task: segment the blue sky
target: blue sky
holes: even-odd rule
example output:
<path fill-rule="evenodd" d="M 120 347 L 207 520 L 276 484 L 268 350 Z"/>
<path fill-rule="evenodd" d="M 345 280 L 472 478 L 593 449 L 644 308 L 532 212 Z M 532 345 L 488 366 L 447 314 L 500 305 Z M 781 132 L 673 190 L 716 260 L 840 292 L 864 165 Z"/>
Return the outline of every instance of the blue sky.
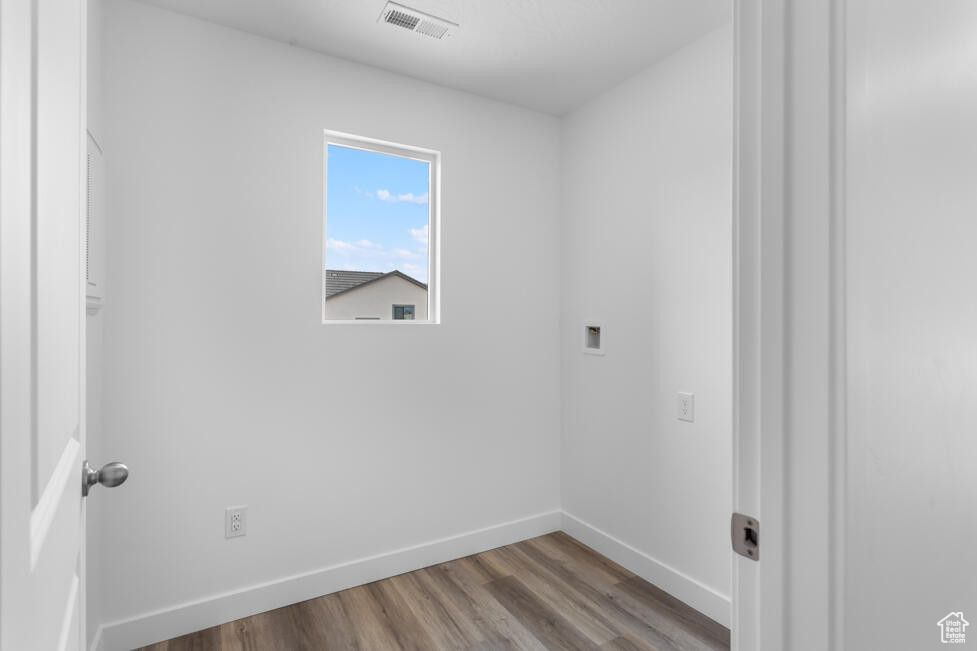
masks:
<path fill-rule="evenodd" d="M 427 282 L 428 198 L 429 166 L 426 162 L 329 144 L 328 149 L 328 165 L 326 217 L 326 268 L 335 269 L 388 272 L 397 269 L 423 282 Z"/>

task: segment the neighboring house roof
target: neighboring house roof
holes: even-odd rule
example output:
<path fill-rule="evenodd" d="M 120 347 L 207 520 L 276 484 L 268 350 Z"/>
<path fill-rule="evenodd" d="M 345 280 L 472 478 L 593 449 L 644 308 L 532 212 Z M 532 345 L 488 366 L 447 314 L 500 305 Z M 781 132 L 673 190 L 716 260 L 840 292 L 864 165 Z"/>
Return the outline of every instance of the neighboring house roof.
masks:
<path fill-rule="evenodd" d="M 326 299 L 378 281 L 390 277 L 399 277 L 427 291 L 427 285 L 397 270 L 385 273 L 377 272 L 334 270 L 326 269 Z"/>

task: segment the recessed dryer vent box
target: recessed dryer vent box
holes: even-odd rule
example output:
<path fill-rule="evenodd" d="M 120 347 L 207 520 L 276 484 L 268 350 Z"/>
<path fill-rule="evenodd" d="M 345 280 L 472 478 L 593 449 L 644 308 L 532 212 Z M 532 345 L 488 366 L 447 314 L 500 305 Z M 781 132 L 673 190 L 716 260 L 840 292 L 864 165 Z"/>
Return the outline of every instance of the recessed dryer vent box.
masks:
<path fill-rule="evenodd" d="M 603 332 L 602 326 L 594 323 L 585 323 L 584 328 L 584 339 L 583 352 L 588 354 L 597 355 L 604 355 L 602 336 Z"/>

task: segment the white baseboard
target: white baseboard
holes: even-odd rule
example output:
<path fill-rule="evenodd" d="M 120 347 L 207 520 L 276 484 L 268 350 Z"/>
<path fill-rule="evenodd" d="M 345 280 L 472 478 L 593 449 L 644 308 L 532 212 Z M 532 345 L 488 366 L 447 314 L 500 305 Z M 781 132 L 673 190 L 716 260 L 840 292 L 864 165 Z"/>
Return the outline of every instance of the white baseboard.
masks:
<path fill-rule="evenodd" d="M 578 518 L 563 511 L 563 529 L 566 533 L 704 614 L 727 627 L 731 625 L 731 599 L 698 581 Z"/>
<path fill-rule="evenodd" d="M 92 651 L 117 651 L 136 648 L 244 617 L 480 552 L 559 530 L 562 523 L 561 511 L 556 510 L 386 553 L 323 568 L 306 573 L 216 595 L 101 626 L 93 642 Z"/>

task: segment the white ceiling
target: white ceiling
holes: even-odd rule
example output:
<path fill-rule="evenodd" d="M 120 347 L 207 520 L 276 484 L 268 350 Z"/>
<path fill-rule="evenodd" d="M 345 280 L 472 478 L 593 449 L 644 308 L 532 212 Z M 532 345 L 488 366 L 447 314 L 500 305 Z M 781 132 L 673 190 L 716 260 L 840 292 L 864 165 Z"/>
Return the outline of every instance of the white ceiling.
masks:
<path fill-rule="evenodd" d="M 399 0 L 404 5 L 460 23 L 460 29 L 442 42 L 376 21 L 386 0 L 142 0 L 148 3 L 273 39 L 549 113 L 561 115 L 629 77 L 692 40 L 729 21 L 732 0 Z"/>

